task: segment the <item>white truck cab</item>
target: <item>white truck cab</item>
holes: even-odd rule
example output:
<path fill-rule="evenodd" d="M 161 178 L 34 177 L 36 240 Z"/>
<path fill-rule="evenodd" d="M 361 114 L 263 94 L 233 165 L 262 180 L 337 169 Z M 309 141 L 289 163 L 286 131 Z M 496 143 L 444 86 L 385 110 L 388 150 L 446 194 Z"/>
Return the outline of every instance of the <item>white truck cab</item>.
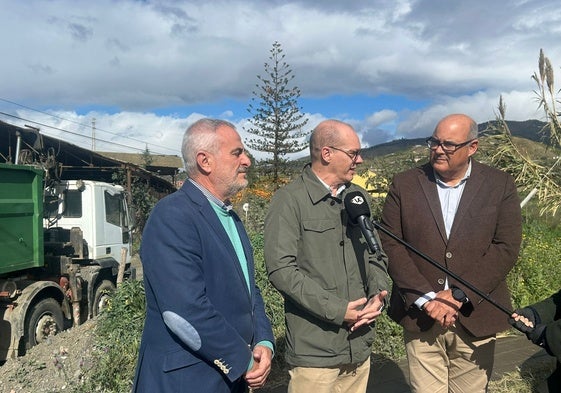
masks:
<path fill-rule="evenodd" d="M 123 187 L 103 182 L 83 180 L 67 180 L 47 189 L 45 198 L 52 200 L 45 206 L 51 206 L 53 210 L 45 211 L 44 216 L 44 228 L 58 227 L 68 229 L 75 227 L 81 228 L 85 246 L 84 258 L 95 260 L 111 258 L 121 263 L 121 248 L 127 248 L 127 256 L 126 263 L 130 263 L 131 247 L 132 240 L 130 234 L 131 226 L 130 217 Z"/>

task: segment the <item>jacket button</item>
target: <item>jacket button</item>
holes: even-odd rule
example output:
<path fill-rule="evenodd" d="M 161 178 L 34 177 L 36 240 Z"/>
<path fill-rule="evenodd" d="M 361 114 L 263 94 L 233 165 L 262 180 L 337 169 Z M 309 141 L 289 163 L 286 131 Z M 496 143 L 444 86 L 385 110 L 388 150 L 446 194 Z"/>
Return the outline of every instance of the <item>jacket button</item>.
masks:
<path fill-rule="evenodd" d="M 331 206 L 335 205 L 335 201 L 333 200 L 331 200 L 330 203 Z"/>
<path fill-rule="evenodd" d="M 452 258 L 453 254 L 452 253 L 448 251 L 447 253 L 446 251 L 446 258 L 448 258 L 448 259 Z"/>
<path fill-rule="evenodd" d="M 342 246 L 344 245 L 344 241 L 340 241 L 339 245 Z"/>
<path fill-rule="evenodd" d="M 437 280 L 438 284 L 443 285 L 445 282 L 446 281 L 442 278 L 440 278 Z"/>

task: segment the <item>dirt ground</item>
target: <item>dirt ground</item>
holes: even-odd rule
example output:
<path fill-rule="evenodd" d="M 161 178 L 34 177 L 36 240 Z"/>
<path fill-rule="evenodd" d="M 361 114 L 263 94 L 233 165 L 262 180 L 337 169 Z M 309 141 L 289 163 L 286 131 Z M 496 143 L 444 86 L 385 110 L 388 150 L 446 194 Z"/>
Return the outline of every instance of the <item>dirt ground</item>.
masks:
<path fill-rule="evenodd" d="M 95 320 L 91 320 L 79 326 L 69 329 L 30 349 L 25 356 L 9 360 L 0 367 L 0 393 L 21 393 L 58 392 L 71 391 L 71 386 L 79 384 L 90 367 L 94 348 L 94 338 Z"/>
<path fill-rule="evenodd" d="M 92 319 L 83 324 L 64 331 L 50 338 L 45 342 L 30 349 L 25 356 L 8 360 L 4 365 L 0 366 L 0 393 L 48 393 L 71 391 L 73 386 L 81 383 L 91 366 L 93 355 L 96 350 L 94 333 L 97 319 Z M 137 269 L 136 279 L 142 279 L 142 269 L 138 256 L 133 256 L 131 260 L 132 265 Z"/>

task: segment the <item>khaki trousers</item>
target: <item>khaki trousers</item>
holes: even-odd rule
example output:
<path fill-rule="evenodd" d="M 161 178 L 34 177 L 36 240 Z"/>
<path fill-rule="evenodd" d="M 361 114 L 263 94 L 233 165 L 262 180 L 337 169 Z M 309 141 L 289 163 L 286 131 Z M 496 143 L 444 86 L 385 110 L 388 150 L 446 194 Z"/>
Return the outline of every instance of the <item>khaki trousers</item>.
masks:
<path fill-rule="evenodd" d="M 300 367 L 292 367 L 289 371 L 290 379 L 288 387 L 288 393 L 365 393 L 367 386 L 370 369 L 370 359 L 368 359 L 360 364 L 353 364 L 324 368 Z"/>
<path fill-rule="evenodd" d="M 496 339 L 494 335 L 481 338 L 472 337 L 459 325 L 446 330 L 436 324 L 428 331 L 419 333 L 404 331 L 404 335 L 408 361 L 410 385 L 413 393 L 472 393 L 487 392 L 488 384 L 491 376 L 494 360 L 495 345 Z"/>

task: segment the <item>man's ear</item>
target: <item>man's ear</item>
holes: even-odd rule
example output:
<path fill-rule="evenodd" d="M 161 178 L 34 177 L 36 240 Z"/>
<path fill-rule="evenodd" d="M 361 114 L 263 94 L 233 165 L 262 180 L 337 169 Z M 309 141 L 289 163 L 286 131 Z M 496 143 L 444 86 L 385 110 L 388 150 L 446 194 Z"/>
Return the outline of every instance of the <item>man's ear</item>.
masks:
<path fill-rule="evenodd" d="M 197 163 L 199 167 L 203 173 L 207 174 L 211 172 L 211 168 L 212 158 L 207 152 L 201 151 L 197 153 Z"/>
<path fill-rule="evenodd" d="M 328 147 L 324 146 L 321 150 L 321 155 L 322 159 L 326 162 L 330 162 L 331 161 L 332 149 L 331 149 Z"/>
<path fill-rule="evenodd" d="M 468 148 L 469 148 L 469 155 L 470 157 L 476 153 L 478 149 L 478 140 L 476 139 L 470 144 Z"/>

